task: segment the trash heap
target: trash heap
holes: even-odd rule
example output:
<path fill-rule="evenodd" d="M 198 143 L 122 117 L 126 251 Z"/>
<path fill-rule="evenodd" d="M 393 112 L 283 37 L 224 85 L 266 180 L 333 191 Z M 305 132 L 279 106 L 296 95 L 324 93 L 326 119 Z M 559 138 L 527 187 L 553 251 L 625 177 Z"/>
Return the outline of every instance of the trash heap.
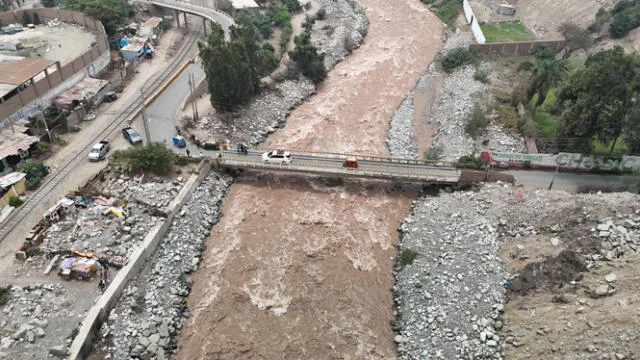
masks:
<path fill-rule="evenodd" d="M 173 200 L 183 186 L 182 177 L 170 182 L 156 177 L 144 182 L 144 176 L 132 177 L 121 175 L 107 181 L 98 195 L 72 195 L 62 199 L 44 213 L 41 221 L 28 236 L 24 244 L 16 254 L 16 258 L 23 259 L 40 254 L 48 258 L 59 255 L 59 260 L 66 261 L 68 266 L 64 272 L 68 274 L 70 268 L 94 268 L 97 259 L 116 267 L 121 266 L 137 247 L 141 244 L 149 230 L 155 225 L 159 218 L 165 216 L 164 208 Z M 88 261 L 92 264 L 79 264 Z M 68 257 L 74 258 L 73 263 Z M 70 276 L 75 279 L 80 276 Z"/>

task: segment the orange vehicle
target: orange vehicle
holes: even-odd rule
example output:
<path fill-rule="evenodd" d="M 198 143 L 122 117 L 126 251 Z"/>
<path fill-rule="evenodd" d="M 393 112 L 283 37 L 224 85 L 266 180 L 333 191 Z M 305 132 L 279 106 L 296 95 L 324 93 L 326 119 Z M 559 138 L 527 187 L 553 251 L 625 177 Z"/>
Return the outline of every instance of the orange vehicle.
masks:
<path fill-rule="evenodd" d="M 358 168 L 357 160 L 355 156 L 349 156 L 344 160 L 343 167 L 352 168 Z"/>

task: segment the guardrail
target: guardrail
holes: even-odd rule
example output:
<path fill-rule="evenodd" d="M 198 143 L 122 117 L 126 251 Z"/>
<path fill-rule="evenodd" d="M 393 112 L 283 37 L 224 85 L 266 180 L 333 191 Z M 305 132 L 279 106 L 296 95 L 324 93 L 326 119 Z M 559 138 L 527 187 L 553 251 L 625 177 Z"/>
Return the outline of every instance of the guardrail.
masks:
<path fill-rule="evenodd" d="M 261 146 L 256 148 L 248 148 L 250 149 L 264 151 L 270 151 L 275 149 L 287 151 L 295 154 L 296 153 L 312 156 L 323 156 L 343 159 L 347 157 L 355 157 L 359 160 L 364 160 L 393 163 L 406 164 L 428 165 L 430 166 L 447 168 L 451 167 L 455 168 L 456 164 L 453 162 L 430 160 L 423 160 L 400 158 L 386 157 L 371 155 L 350 154 L 335 152 L 312 151 L 292 148 L 283 149 L 276 147 L 263 147 Z"/>
<path fill-rule="evenodd" d="M 241 167 L 259 169 L 267 169 L 279 171 L 285 171 L 328 174 L 343 175 L 354 177 L 364 177 L 390 179 L 398 179 L 428 181 L 432 181 L 448 183 L 458 183 L 460 176 L 460 171 L 453 169 L 446 171 L 439 170 L 434 171 L 430 170 L 425 172 L 407 171 L 387 171 L 369 170 L 358 168 L 348 168 L 340 166 L 325 165 L 312 163 L 298 162 L 294 164 L 271 164 L 258 160 L 232 160 L 220 158 L 216 159 L 219 166 L 226 166 Z"/>

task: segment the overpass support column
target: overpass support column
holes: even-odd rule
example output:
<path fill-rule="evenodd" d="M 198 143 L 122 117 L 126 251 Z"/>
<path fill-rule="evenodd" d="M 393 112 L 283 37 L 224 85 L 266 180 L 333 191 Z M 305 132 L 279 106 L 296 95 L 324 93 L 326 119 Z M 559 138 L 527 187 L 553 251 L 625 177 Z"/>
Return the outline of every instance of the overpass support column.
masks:
<path fill-rule="evenodd" d="M 207 19 L 203 17 L 203 26 L 205 37 L 207 36 Z"/>
<path fill-rule="evenodd" d="M 176 14 L 177 27 L 180 28 L 180 13 L 177 9 L 176 12 L 175 10 Z"/>
<path fill-rule="evenodd" d="M 183 13 L 184 17 L 184 20 L 185 28 L 188 28 L 187 15 L 187 13 L 185 12 Z"/>

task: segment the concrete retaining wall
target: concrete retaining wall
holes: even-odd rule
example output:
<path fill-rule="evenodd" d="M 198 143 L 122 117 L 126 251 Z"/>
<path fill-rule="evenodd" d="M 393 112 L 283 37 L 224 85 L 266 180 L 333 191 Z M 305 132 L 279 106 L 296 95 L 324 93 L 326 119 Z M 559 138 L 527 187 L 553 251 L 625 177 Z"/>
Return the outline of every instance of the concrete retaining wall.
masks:
<path fill-rule="evenodd" d="M 136 276 L 145 262 L 154 252 L 169 228 L 175 215 L 189 198 L 195 189 L 210 172 L 211 166 L 208 160 L 203 160 L 199 166 L 196 173 L 188 179 L 180 192 L 166 208 L 168 217 L 152 228 L 144 240 L 142 246 L 135 250 L 128 262 L 116 275 L 105 292 L 89 311 L 81 326 L 79 331 L 70 348 L 70 355 L 69 360 L 82 360 L 90 353 L 93 341 L 101 325 L 108 317 L 110 311 L 115 305 L 123 291 L 131 279 Z"/>
<path fill-rule="evenodd" d="M 478 44 L 482 44 L 486 43 L 486 39 L 482 31 L 475 15 L 468 1 L 469 0 L 463 0 L 463 8 L 466 20 L 470 27 L 475 39 Z"/>

